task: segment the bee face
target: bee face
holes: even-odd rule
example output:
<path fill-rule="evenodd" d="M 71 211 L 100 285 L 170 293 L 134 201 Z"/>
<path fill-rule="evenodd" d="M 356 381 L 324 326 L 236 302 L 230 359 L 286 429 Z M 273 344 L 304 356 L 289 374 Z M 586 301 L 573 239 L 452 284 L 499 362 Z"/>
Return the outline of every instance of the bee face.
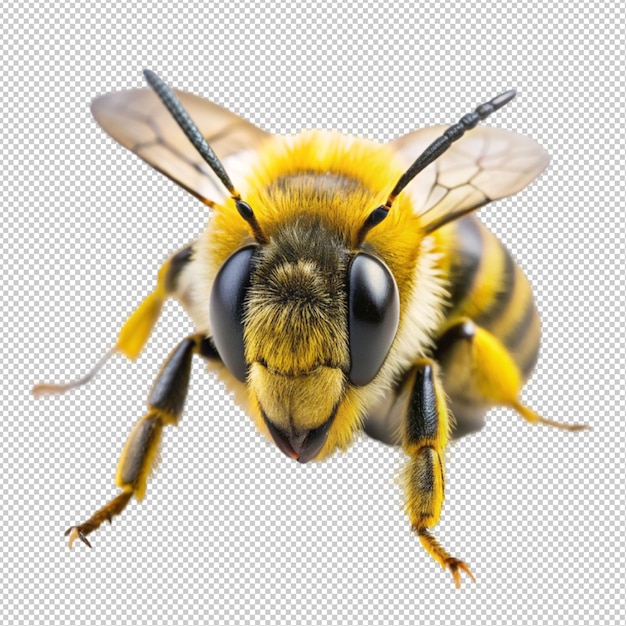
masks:
<path fill-rule="evenodd" d="M 262 363 L 271 371 L 288 376 L 302 376 L 322 366 L 346 371 L 349 366 L 347 316 L 347 300 L 345 290 L 346 274 L 351 256 L 340 237 L 311 220 L 298 218 L 281 227 L 266 246 L 260 247 L 250 273 L 250 284 L 244 319 L 245 326 L 246 362 L 251 363 Z"/>
<path fill-rule="evenodd" d="M 394 279 L 384 263 L 371 254 L 351 252 L 340 234 L 322 226 L 317 220 L 298 218 L 277 230 L 266 246 L 249 245 L 241 248 L 226 260 L 217 275 L 211 293 L 211 324 L 217 349 L 231 373 L 242 382 L 247 382 L 251 396 L 271 436 L 282 451 L 301 462 L 309 461 L 322 449 L 349 387 L 364 386 L 376 376 L 393 342 L 399 321 L 399 297 Z"/>

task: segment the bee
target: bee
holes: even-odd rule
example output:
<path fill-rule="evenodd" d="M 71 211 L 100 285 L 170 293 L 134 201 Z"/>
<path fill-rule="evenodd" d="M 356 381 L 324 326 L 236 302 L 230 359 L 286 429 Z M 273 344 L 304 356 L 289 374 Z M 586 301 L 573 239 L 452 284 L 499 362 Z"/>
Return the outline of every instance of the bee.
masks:
<path fill-rule="evenodd" d="M 135 360 L 146 343 L 167 298 L 176 298 L 192 319 L 196 331 L 174 347 L 159 372 L 147 400 L 147 413 L 135 424 L 122 451 L 115 479 L 121 492 L 86 521 L 67 530 L 70 549 L 77 538 L 90 547 L 87 535 L 122 512 L 132 497 L 143 499 L 165 425 L 177 425 L 184 407 L 194 354 L 219 376 L 262 433 L 288 457 L 300 463 L 323 460 L 338 450 L 345 451 L 360 432 L 403 449 L 408 459 L 402 477 L 408 518 L 423 547 L 460 585 L 462 572 L 474 581 L 469 565 L 446 550 L 433 535 L 444 500 L 445 453 L 450 440 L 480 429 L 491 406 L 512 407 L 525 421 L 575 431 L 586 427 L 547 420 L 522 403 L 518 397 L 538 358 L 540 322 L 529 282 L 502 243 L 472 214 L 489 202 L 520 191 L 545 169 L 549 156 L 536 142 L 515 133 L 476 125 L 513 99 L 516 91 L 506 91 L 449 126 L 421 129 L 384 144 L 335 132 L 313 130 L 290 136 L 271 135 L 220 107 L 194 95 L 171 90 L 153 71 L 143 72 L 151 88 L 102 95 L 91 104 L 94 118 L 109 135 L 199 199 L 210 208 L 210 218 L 201 236 L 168 258 L 158 272 L 155 288 L 125 322 L 114 345 L 86 377 L 71 383 L 35 385 L 34 394 L 62 392 L 88 382 L 115 353 Z"/>

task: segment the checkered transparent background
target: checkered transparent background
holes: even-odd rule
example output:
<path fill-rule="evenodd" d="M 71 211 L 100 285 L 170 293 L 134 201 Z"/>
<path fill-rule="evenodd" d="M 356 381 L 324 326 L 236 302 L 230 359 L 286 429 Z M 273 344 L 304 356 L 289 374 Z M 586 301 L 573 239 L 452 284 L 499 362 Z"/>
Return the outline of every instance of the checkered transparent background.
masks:
<path fill-rule="evenodd" d="M 274 3 L 267 9 L 241 2 L 171 3 L 165 8 L 116 2 L 92 6 L 72 2 L 8 3 L 2 25 L 2 359 L 2 550 L 1 619 L 5 624 L 388 624 L 552 624 L 615 623 L 625 616 L 623 593 L 617 586 L 625 556 L 623 511 L 624 301 L 624 197 L 623 10 L 620 2 L 514 2 L 360 3 L 341 0 L 334 3 Z M 437 534 L 449 549 L 469 562 L 479 582 L 457 590 L 410 533 L 395 477 L 403 463 L 401 453 L 363 438 L 351 450 L 324 463 L 298 466 L 261 439 L 216 381 L 195 363 L 187 410 L 179 428 L 165 431 L 161 465 L 144 500 L 93 536 L 93 551 L 81 545 L 69 552 L 62 532 L 112 497 L 115 464 L 128 431 L 143 411 L 147 391 L 163 357 L 192 327 L 173 303 L 169 305 L 144 355 L 134 364 L 116 359 L 92 385 L 65 396 L 35 401 L 28 393 L 34 381 L 66 379 L 84 372 L 111 343 L 125 317 L 151 288 L 156 270 L 168 253 L 193 238 L 203 226 L 205 208 L 104 136 L 90 117 L 88 104 L 97 94 L 140 85 L 143 66 L 158 70 L 171 84 L 213 99 L 273 132 L 291 132 L 304 127 L 329 127 L 386 140 L 424 125 L 452 121 L 487 98 L 516 85 L 519 97 L 489 122 L 534 137 L 552 153 L 552 167 L 526 192 L 483 209 L 481 217 L 508 245 L 532 281 L 543 320 L 544 340 L 539 366 L 523 398 L 548 417 L 592 424 L 593 432 L 573 434 L 529 427 L 509 411 L 493 411 L 486 430 L 455 445 L 449 455 L 447 500 Z"/>

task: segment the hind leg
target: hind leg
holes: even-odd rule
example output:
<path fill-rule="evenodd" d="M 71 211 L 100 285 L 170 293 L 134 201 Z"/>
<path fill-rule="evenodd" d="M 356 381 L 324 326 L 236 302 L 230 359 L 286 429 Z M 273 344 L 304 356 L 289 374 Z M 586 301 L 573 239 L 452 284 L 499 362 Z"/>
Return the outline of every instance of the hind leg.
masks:
<path fill-rule="evenodd" d="M 473 416 L 477 420 L 474 425 L 479 428 L 482 424 L 482 415 L 490 406 L 499 405 L 511 407 L 527 422 L 535 424 L 542 424 L 570 431 L 577 431 L 587 429 L 585 425 L 567 424 L 542 417 L 520 401 L 519 397 L 524 381 L 521 373 L 513 358 L 499 339 L 469 319 L 463 319 L 446 331 L 439 341 L 436 357 L 444 372 L 444 388 L 453 401 L 454 411 L 457 416 L 460 435 L 475 429 L 467 416 Z"/>

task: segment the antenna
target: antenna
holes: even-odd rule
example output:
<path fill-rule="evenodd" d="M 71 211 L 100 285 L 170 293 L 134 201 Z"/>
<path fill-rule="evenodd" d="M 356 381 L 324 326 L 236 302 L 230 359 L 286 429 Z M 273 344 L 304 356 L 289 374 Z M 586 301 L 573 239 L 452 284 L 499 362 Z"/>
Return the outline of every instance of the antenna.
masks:
<path fill-rule="evenodd" d="M 472 112 L 465 115 L 455 124 L 451 126 L 437 139 L 428 146 L 399 179 L 389 195 L 387 201 L 372 211 L 359 231 L 357 238 L 358 246 L 362 243 L 368 232 L 386 218 L 395 199 L 399 194 L 414 178 L 418 174 L 448 150 L 452 143 L 460 139 L 466 131 L 473 129 L 478 123 L 511 101 L 516 95 L 516 90 L 509 90 L 494 98 L 490 101 L 479 106 Z"/>
<path fill-rule="evenodd" d="M 243 201 L 219 159 L 198 128 L 180 102 L 171 88 L 153 71 L 145 68 L 143 75 L 150 86 L 155 92 L 191 143 L 228 191 L 235 202 L 238 211 L 241 216 L 252 228 L 255 240 L 261 244 L 267 243 L 267 239 L 263 233 L 251 207 Z"/>

